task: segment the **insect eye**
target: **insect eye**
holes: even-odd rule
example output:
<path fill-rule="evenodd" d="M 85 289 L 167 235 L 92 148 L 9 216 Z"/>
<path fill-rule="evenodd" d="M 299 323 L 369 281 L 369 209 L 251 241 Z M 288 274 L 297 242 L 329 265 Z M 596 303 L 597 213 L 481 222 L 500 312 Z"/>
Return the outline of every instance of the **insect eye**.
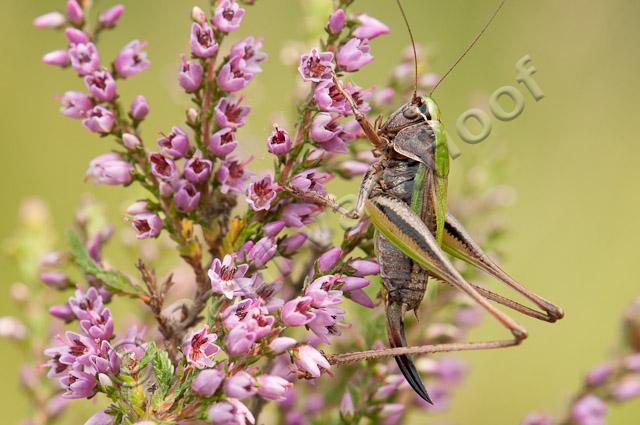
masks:
<path fill-rule="evenodd" d="M 416 119 L 419 115 L 418 109 L 415 107 L 408 107 L 410 108 L 406 108 L 403 112 L 403 116 L 407 119 L 412 120 Z"/>

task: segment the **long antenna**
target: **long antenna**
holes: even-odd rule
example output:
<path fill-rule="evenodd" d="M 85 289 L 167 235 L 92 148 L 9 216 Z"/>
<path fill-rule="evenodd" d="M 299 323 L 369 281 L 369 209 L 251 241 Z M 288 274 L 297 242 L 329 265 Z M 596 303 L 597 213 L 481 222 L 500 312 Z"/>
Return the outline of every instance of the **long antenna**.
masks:
<path fill-rule="evenodd" d="M 446 78 L 452 71 L 462 60 L 475 45 L 486 31 L 497 16 L 500 11 L 503 7 L 507 0 L 502 0 L 487 22 L 471 43 L 467 47 L 464 51 L 458 58 L 455 62 L 430 91 L 429 96 L 433 94 L 438 87 Z"/>
<path fill-rule="evenodd" d="M 401 0 L 396 0 L 397 4 L 399 8 L 407 28 L 411 41 L 414 59 L 414 87 L 413 100 L 418 99 L 417 93 L 418 85 L 418 64 L 416 48 L 414 39 L 411 28 L 404 10 L 400 1 Z"/>

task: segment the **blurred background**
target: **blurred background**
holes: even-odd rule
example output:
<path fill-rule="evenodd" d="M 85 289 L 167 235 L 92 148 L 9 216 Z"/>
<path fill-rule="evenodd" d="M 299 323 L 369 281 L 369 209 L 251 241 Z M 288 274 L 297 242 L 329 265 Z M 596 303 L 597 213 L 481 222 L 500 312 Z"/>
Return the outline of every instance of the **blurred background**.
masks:
<path fill-rule="evenodd" d="M 472 367 L 469 377 L 443 418 L 458 424 L 515 424 L 530 410 L 562 411 L 568 396 L 579 387 L 585 370 L 604 359 L 617 342 L 620 318 L 624 307 L 640 294 L 640 280 L 634 270 L 640 259 L 640 221 L 637 217 L 640 206 L 640 144 L 636 143 L 637 122 L 632 113 L 637 107 L 639 59 L 638 49 L 640 1 L 568 2 L 541 0 L 509 2 L 486 36 L 438 90 L 436 97 L 452 134 L 456 118 L 471 105 L 489 111 L 487 96 L 500 86 L 514 85 L 524 94 L 525 110 L 515 121 L 503 122 L 493 119 L 491 137 L 476 146 L 456 142 L 463 155 L 452 163 L 450 192 L 455 193 L 464 183 L 458 170 L 479 163 L 499 150 L 507 165 L 500 182 L 514 187 L 519 197 L 505 213 L 510 235 L 501 243 L 505 269 L 534 290 L 564 307 L 568 316 L 553 327 L 522 318 L 531 336 L 519 349 L 465 354 Z M 122 207 L 136 194 L 120 188 L 93 186 L 82 181 L 89 160 L 111 148 L 110 143 L 92 136 L 79 123 L 59 115 L 54 97 L 82 85 L 76 77 L 40 63 L 43 53 L 65 46 L 64 34 L 32 28 L 33 17 L 63 6 L 63 0 L 5 0 L 0 18 L 0 43 L 3 59 L 0 74 L 2 145 L 0 239 L 10 236 L 17 223 L 19 204 L 31 195 L 43 198 L 50 206 L 57 232 L 70 225 L 82 193 L 89 192 L 106 205 L 111 221 L 122 225 Z M 101 56 L 111 58 L 132 37 L 149 41 L 150 70 L 118 86 L 126 99 L 144 93 L 152 110 L 144 128 L 147 139 L 181 121 L 189 99 L 180 94 L 176 81 L 179 54 L 187 49 L 191 2 L 172 0 L 123 0 L 127 10 L 116 31 L 107 33 L 101 41 Z M 295 107 L 291 95 L 299 78 L 296 69 L 281 62 L 282 51 L 292 40 L 307 40 L 305 16 L 309 14 L 311 1 L 259 0 L 248 12 L 237 38 L 250 34 L 264 36 L 269 60 L 246 94 L 254 112 L 241 134 L 241 155 L 253 154 L 264 167 L 270 166 L 264 143 L 274 120 L 284 124 Z M 446 1 L 404 0 L 416 39 L 432 55 L 432 70 L 443 73 L 473 37 L 496 6 L 496 1 Z M 372 42 L 375 62 L 352 78 L 361 86 L 383 85 L 409 39 L 394 2 L 388 0 L 357 0 L 352 9 L 382 19 L 393 32 Z M 6 341 L 0 341 L 0 408 L 3 423 L 15 423 L 26 414 L 27 407 L 18 390 L 18 370 L 21 354 Z M 546 96 L 537 103 L 516 79 L 515 62 L 528 53 L 538 71 L 534 76 Z M 16 308 L 7 293 L 18 272 L 4 256 L 0 261 L 0 315 L 16 314 Z M 640 418 L 640 402 L 613 409 L 608 424 L 632 424 Z M 500 330 L 487 320 L 478 335 L 483 338 L 501 336 Z M 356 189 L 351 186 L 334 188 L 341 195 Z M 99 0 L 99 9 L 112 4 Z"/>

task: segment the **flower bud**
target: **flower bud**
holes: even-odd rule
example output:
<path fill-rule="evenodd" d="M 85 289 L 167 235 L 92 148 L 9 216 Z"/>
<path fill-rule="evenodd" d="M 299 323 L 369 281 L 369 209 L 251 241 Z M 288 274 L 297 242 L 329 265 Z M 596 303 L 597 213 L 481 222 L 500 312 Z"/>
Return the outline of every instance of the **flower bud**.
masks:
<path fill-rule="evenodd" d="M 340 32 L 344 28 L 346 21 L 346 17 L 345 13 L 343 9 L 338 9 L 330 16 L 327 28 L 331 34 L 336 34 Z"/>
<path fill-rule="evenodd" d="M 187 121 L 191 126 L 194 126 L 198 124 L 199 119 L 199 115 L 198 111 L 194 108 L 189 108 L 186 113 Z"/>
<path fill-rule="evenodd" d="M 84 21 L 84 12 L 82 8 L 78 3 L 77 0 L 68 0 L 67 3 L 66 13 L 68 20 L 72 23 L 76 25 L 81 25 Z"/>
<path fill-rule="evenodd" d="M 219 369 L 204 369 L 192 380 L 192 390 L 197 394 L 207 397 L 214 395 L 222 382 L 224 375 Z"/>
<path fill-rule="evenodd" d="M 45 54 L 42 59 L 42 62 L 46 64 L 55 66 L 64 67 L 69 66 L 70 60 L 67 50 L 56 50 Z"/>
<path fill-rule="evenodd" d="M 130 150 L 135 150 L 142 145 L 140 141 L 134 134 L 128 133 L 124 133 L 122 137 L 123 142 L 126 148 Z"/>
<path fill-rule="evenodd" d="M 125 8 L 122 4 L 118 4 L 104 11 L 100 14 L 98 19 L 99 25 L 103 28 L 114 28 L 120 18 L 124 12 Z"/>
<path fill-rule="evenodd" d="M 195 5 L 192 9 L 191 18 L 192 16 L 193 21 L 198 22 L 196 23 L 201 23 L 206 21 L 206 15 L 204 11 L 199 7 Z"/>
<path fill-rule="evenodd" d="M 297 341 L 295 339 L 288 337 L 277 337 L 269 344 L 269 348 L 273 350 L 277 354 L 283 353 L 296 345 Z"/>
<path fill-rule="evenodd" d="M 329 250 L 320 256 L 317 261 L 319 271 L 323 273 L 328 271 L 332 269 L 338 262 L 342 255 L 342 250 L 340 247 L 336 247 Z"/>
<path fill-rule="evenodd" d="M 81 30 L 74 28 L 69 28 L 65 29 L 65 34 L 69 42 L 73 44 L 83 44 L 89 42 L 89 37 L 86 33 Z"/>
<path fill-rule="evenodd" d="M 52 288 L 60 290 L 68 287 L 72 284 L 69 278 L 64 272 L 51 271 L 49 272 L 42 272 L 40 275 L 40 280 L 44 283 Z"/>
<path fill-rule="evenodd" d="M 135 202 L 128 207 L 126 211 L 127 214 L 134 215 L 143 213 L 148 212 L 148 202 L 145 200 L 141 200 Z"/>
<path fill-rule="evenodd" d="M 56 12 L 50 12 L 37 17 L 33 20 L 33 25 L 38 28 L 53 28 L 55 29 L 60 28 L 65 25 L 66 20 L 63 14 Z"/>
<path fill-rule="evenodd" d="M 130 114 L 133 119 L 137 121 L 142 121 L 146 117 L 149 112 L 149 106 L 145 97 L 139 94 L 134 100 L 131 105 Z"/>
<path fill-rule="evenodd" d="M 98 375 L 98 379 L 100 383 L 103 387 L 108 388 L 113 387 L 113 383 L 111 379 L 105 374 L 103 373 L 99 373 Z"/>
<path fill-rule="evenodd" d="M 373 261 L 357 259 L 349 263 L 350 267 L 354 269 L 357 276 L 363 276 L 376 275 L 380 273 L 380 268 L 377 262 Z"/>

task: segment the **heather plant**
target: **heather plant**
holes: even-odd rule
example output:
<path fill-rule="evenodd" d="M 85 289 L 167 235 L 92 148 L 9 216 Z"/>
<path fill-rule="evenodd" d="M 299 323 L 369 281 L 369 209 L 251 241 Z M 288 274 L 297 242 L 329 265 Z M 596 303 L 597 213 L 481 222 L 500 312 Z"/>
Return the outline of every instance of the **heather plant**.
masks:
<path fill-rule="evenodd" d="M 325 219 L 349 209 L 348 200 L 336 200 L 325 188 L 330 179 L 346 181 L 362 177 L 375 157 L 332 75 L 338 76 L 363 113 L 384 114 L 409 95 L 413 56 L 405 53 L 384 87 L 358 87 L 355 73 L 374 60 L 375 39 L 390 32 L 380 20 L 354 10 L 353 0 L 336 1 L 319 40 L 295 57 L 303 90 L 290 129 L 274 123 L 262 146 L 273 158 L 272 170 L 251 170 L 252 157 L 241 157 L 235 152 L 244 139 L 239 131 L 250 117 L 252 100 L 242 95 L 267 59 L 260 36 L 251 33 L 231 45 L 228 34 L 243 31 L 242 21 L 254 1 L 212 0 L 209 9 L 192 8 L 190 27 L 184 29 L 186 51 L 177 57 L 176 81 L 191 102 L 183 118 L 160 129 L 145 129 L 151 107 L 143 95 L 124 100 L 118 89 L 151 66 L 143 40 L 132 39 L 111 61 L 102 55 L 97 43 L 103 32 L 115 29 L 125 10 L 121 4 L 94 13 L 91 0 L 67 0 L 65 13 L 52 12 L 36 18 L 34 26 L 65 31 L 65 48 L 45 54 L 43 61 L 80 77 L 79 83 L 59 97 L 61 112 L 107 142 L 111 149 L 89 162 L 86 178 L 102 185 L 139 186 L 145 195 L 122 211 L 138 240 L 126 242 L 138 274 L 125 273 L 103 256 L 103 248 L 117 230 L 106 223 L 95 201 L 87 201 L 80 207 L 63 246 L 53 245 L 45 207 L 35 200 L 25 205 L 23 224 L 11 247 L 26 282 L 12 287 L 12 296 L 26 307 L 25 318 L 3 318 L 2 332 L 20 342 L 33 361 L 22 369 L 22 380 L 34 407 L 33 425 L 53 423 L 74 399 L 103 399 L 109 405 L 87 420 L 86 424 L 238 424 L 272 422 L 291 424 L 319 423 L 402 423 L 412 410 L 433 413 L 445 410 L 468 370 L 464 362 L 453 355 L 417 359 L 418 370 L 429 380 L 433 406 L 414 396 L 392 359 L 373 359 L 339 367 L 332 365 L 331 354 L 382 347 L 385 336 L 373 243 L 373 229 L 368 220 Z M 637 355 L 627 351 L 592 378 L 576 398 L 569 416 L 561 423 L 598 424 L 609 402 L 638 396 Z M 462 341 L 483 314 L 456 290 L 434 282 L 422 320 L 427 326 L 411 326 L 410 340 L 421 344 Z M 498 212 L 511 199 L 509 188 L 494 186 L 481 167 L 469 170 L 467 191 L 450 202 L 460 220 L 481 219 L 474 232 L 489 249 L 505 232 Z M 111 304 L 121 297 L 143 307 L 135 324 L 112 313 Z M 172 273 L 157 275 L 160 260 L 176 264 Z M 424 91 L 438 80 L 428 71 L 419 83 Z M 556 423 L 541 414 L 526 418 L 528 424 Z M 628 319 L 628 338 L 638 338 L 637 319 Z M 476 271 L 459 265 L 466 278 L 477 280 Z M 164 254 L 147 252 L 151 243 Z M 147 133 L 162 135 L 151 141 Z"/>

